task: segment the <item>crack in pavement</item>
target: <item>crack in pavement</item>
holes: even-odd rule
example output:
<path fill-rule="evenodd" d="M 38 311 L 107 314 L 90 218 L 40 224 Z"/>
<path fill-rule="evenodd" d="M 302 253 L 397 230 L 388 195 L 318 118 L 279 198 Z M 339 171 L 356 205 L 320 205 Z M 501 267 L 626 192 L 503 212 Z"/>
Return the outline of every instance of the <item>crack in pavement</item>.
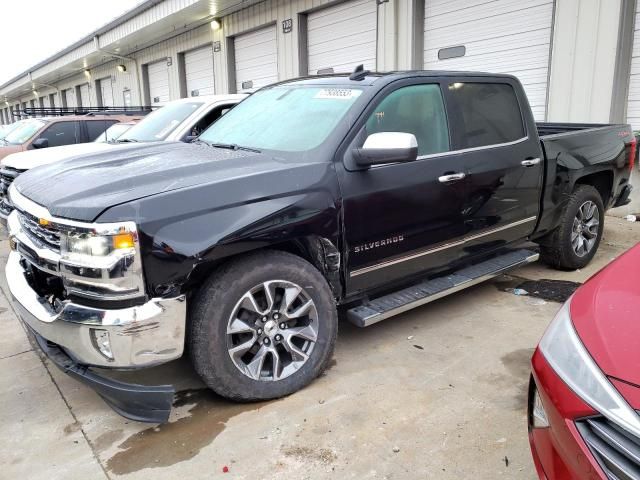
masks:
<path fill-rule="evenodd" d="M 33 349 L 29 349 L 20 352 L 5 356 L 1 357 L 0 356 L 0 360 L 8 359 L 11 358 L 21 355 L 25 353 L 31 352 L 35 351 Z"/>

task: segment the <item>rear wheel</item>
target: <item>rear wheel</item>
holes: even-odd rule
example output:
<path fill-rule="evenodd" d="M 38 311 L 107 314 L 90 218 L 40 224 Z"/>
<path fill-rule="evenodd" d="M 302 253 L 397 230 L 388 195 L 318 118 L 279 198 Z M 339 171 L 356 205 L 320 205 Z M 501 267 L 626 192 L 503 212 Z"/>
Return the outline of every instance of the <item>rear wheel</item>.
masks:
<path fill-rule="evenodd" d="M 604 224 L 604 206 L 599 193 L 594 187 L 587 185 L 578 185 L 571 195 L 563 211 L 560 224 L 541 248 L 541 259 L 546 263 L 556 268 L 566 270 L 572 270 L 584 267 L 592 260 L 598 248 L 602 236 Z"/>
<path fill-rule="evenodd" d="M 311 264 L 296 256 L 282 252 L 271 251 L 252 255 L 229 263 L 211 277 L 194 300 L 189 338 L 191 357 L 196 370 L 211 389 L 228 398 L 247 401 L 275 398 L 295 392 L 309 383 L 323 371 L 331 357 L 337 333 L 337 314 L 331 291 L 324 278 Z"/>

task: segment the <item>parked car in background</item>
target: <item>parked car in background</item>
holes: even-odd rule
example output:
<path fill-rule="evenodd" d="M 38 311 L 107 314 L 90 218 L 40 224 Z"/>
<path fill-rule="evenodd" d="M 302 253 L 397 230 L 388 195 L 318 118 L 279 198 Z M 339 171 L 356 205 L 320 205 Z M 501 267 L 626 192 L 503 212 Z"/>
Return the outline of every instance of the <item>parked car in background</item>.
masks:
<path fill-rule="evenodd" d="M 35 149 L 39 149 L 90 142 L 94 140 L 113 124 L 129 120 L 132 117 L 125 115 L 74 115 L 69 116 L 34 118 L 22 120 L 17 127 L 7 134 L 0 146 L 0 159 L 4 158 L 10 154 Z"/>
<path fill-rule="evenodd" d="M 541 244 L 542 258 L 556 268 L 575 269 L 588 264 L 599 247 L 606 209 L 627 202 L 636 143 L 628 125 L 536 124 L 521 83 L 513 76 L 450 72 L 400 72 L 377 74 L 356 69 L 355 73 L 285 81 L 257 91 L 208 128 L 194 143 L 159 142 L 72 159 L 21 174 L 8 190 L 15 210 L 7 219 L 12 248 L 5 271 L 17 313 L 49 357 L 71 375 L 93 387 L 120 413 L 141 421 L 167 421 L 173 399 L 173 386 L 144 387 L 113 382 L 86 367 L 139 369 L 179 358 L 187 348 L 194 367 L 208 387 L 231 400 L 249 401 L 282 397 L 306 386 L 325 369 L 331 358 L 338 327 L 338 308 L 355 324 L 363 328 L 537 259 L 538 254 L 520 246 L 529 239 Z M 143 129 L 146 119 L 123 136 Z M 143 139 L 151 140 L 160 134 L 149 132 Z"/>
<path fill-rule="evenodd" d="M 205 129 L 248 95 L 245 94 L 234 94 L 230 95 L 214 95 L 190 98 L 173 101 L 154 111 L 133 125 L 127 125 L 131 122 L 123 122 L 129 128 L 124 132 L 120 133 L 114 141 L 105 142 L 103 133 L 92 143 L 64 146 L 42 150 L 30 150 L 9 155 L 0 162 L 0 222 L 4 223 L 12 208 L 6 197 L 7 190 L 16 177 L 31 168 L 85 155 L 102 152 L 126 144 L 164 141 L 168 142 L 175 141 L 189 142 L 195 138 Z M 112 124 L 109 129 L 122 129 L 123 123 Z"/>
<path fill-rule="evenodd" d="M 532 359 L 533 373 L 529 390 L 529 439 L 535 464 L 540 478 L 552 480 L 561 479 L 609 479 L 628 480 L 640 478 L 640 334 L 638 285 L 640 285 L 640 244 L 614 261 L 583 284 L 562 307 L 545 333 Z"/>

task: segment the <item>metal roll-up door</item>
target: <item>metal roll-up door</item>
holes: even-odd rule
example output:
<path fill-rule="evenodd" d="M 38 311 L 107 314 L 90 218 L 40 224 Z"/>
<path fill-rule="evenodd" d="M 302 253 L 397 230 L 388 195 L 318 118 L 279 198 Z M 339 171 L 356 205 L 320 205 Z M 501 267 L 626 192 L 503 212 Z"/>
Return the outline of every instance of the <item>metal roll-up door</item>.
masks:
<path fill-rule="evenodd" d="M 77 107 L 77 102 L 76 98 L 75 89 L 71 88 L 64 91 L 66 99 L 66 102 L 67 108 L 73 108 Z"/>
<path fill-rule="evenodd" d="M 630 73 L 626 121 L 631 124 L 634 130 L 640 129 L 640 2 L 636 4 L 635 25 Z"/>
<path fill-rule="evenodd" d="M 106 77 L 99 81 L 102 106 L 107 107 L 114 106 L 113 92 L 112 79 L 111 77 Z"/>
<path fill-rule="evenodd" d="M 158 62 L 149 64 L 147 69 L 150 101 L 152 105 L 160 104 L 170 100 L 169 85 L 169 72 L 166 60 L 163 60 Z"/>
<path fill-rule="evenodd" d="M 214 77 L 213 50 L 211 45 L 184 53 L 184 60 L 186 84 L 186 92 L 188 97 L 214 94 Z"/>
<path fill-rule="evenodd" d="M 270 26 L 236 36 L 234 40 L 236 87 L 238 92 L 259 88 L 278 81 L 277 56 L 277 47 L 276 26 Z"/>
<path fill-rule="evenodd" d="M 536 120 L 545 120 L 554 0 L 428 0 L 425 7 L 424 38 L 424 69 L 477 71 L 512 74 L 518 77 L 525 89 Z"/>
<path fill-rule="evenodd" d="M 88 84 L 84 84 L 80 86 L 80 95 L 79 104 L 83 107 L 87 107 L 91 106 L 91 103 L 89 91 L 89 86 Z"/>
<path fill-rule="evenodd" d="M 309 74 L 340 72 L 352 72 L 357 65 L 363 64 L 366 70 L 376 70 L 377 5 L 375 0 L 355 0 L 342 3 L 310 13 L 307 18 L 307 28 L 308 70 Z"/>

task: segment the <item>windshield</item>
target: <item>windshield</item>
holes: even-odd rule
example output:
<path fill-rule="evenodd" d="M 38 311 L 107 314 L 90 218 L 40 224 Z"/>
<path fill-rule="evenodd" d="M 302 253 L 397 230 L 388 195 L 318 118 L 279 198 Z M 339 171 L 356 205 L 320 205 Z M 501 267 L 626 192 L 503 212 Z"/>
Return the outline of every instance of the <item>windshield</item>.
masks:
<path fill-rule="evenodd" d="M 16 126 L 16 128 L 9 132 L 4 139 L 7 143 L 16 145 L 24 143 L 33 137 L 35 133 L 39 131 L 45 124 L 44 121 L 33 119 L 20 121 L 20 125 Z"/>
<path fill-rule="evenodd" d="M 166 139 L 179 125 L 199 108 L 204 104 L 201 102 L 194 102 L 182 103 L 183 102 L 167 105 L 151 113 L 138 123 L 128 130 L 125 134 L 118 138 L 118 142 L 145 142 L 160 141 Z"/>
<path fill-rule="evenodd" d="M 130 124 L 126 124 L 122 123 L 120 124 L 114 124 L 101 134 L 94 140 L 94 143 L 103 143 L 112 142 L 119 138 L 123 133 L 129 130 L 133 126 Z"/>
<path fill-rule="evenodd" d="M 288 151 L 304 151 L 313 149 L 325 140 L 361 94 L 363 90 L 352 88 L 306 87 L 284 85 L 259 91 L 240 103 L 206 130 L 199 138 L 206 142 L 216 144 L 230 144 L 249 148 Z"/>
<path fill-rule="evenodd" d="M 4 140 L 5 137 L 14 129 L 18 126 L 19 126 L 20 122 L 19 121 L 11 124 L 5 125 L 0 126 L 0 140 Z"/>

